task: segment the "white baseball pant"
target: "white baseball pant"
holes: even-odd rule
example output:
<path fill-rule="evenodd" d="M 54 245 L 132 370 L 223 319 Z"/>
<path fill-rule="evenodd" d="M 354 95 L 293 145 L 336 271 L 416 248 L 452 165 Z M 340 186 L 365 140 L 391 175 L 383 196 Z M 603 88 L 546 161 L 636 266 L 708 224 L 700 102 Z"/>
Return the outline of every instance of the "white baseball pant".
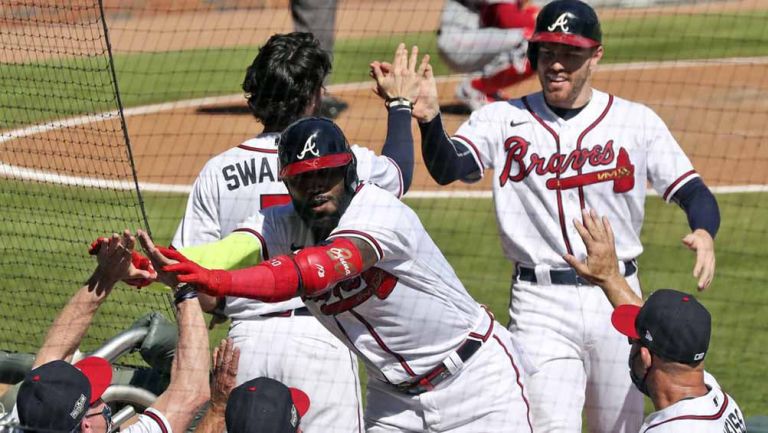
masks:
<path fill-rule="evenodd" d="M 370 433 L 397 432 L 439 432 L 462 433 L 486 433 L 491 432 L 528 433 L 532 431 L 530 414 L 524 380 L 525 375 L 516 349 L 511 341 L 509 332 L 496 322 L 493 334 L 457 373 L 437 385 L 433 390 L 412 396 L 397 390 L 392 386 L 375 379 L 369 379 L 367 390 L 367 405 L 365 413 L 366 431 Z"/>
<path fill-rule="evenodd" d="M 582 407 L 586 412 L 589 433 L 636 433 L 642 424 L 643 414 L 643 396 L 633 385 L 629 377 L 628 358 L 630 347 L 626 337 L 615 331 L 610 322 L 612 307 L 600 287 L 588 285 L 552 285 L 541 282 L 546 273 L 537 272 L 539 283 L 516 280 L 513 284 L 510 307 L 510 330 L 533 364 L 534 373 L 526 378 L 537 433 L 581 433 Z M 641 293 L 637 272 L 626 279 L 637 294 Z"/>
<path fill-rule="evenodd" d="M 361 396 L 357 358 L 334 336 L 329 332 L 313 316 L 292 316 L 233 321 L 229 334 L 241 351 L 237 380 L 238 384 L 263 375 L 279 381 L 290 387 L 297 387 L 310 397 L 310 409 L 300 423 L 304 433 L 359 433 L 363 431 Z"/>

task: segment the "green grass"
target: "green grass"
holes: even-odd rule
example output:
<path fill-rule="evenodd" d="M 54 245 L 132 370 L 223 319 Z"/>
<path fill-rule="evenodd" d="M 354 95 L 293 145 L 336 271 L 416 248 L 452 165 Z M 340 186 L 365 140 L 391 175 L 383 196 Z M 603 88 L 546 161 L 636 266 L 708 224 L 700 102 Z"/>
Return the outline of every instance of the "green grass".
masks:
<path fill-rule="evenodd" d="M 0 327 L 0 349 L 34 352 L 53 316 L 93 268 L 93 260 L 85 252 L 88 241 L 102 234 L 139 225 L 139 214 L 132 194 L 3 181 L 0 185 L 0 228 L 3 241 L 0 269 L 5 297 L 2 310 L 3 323 Z M 768 234 L 768 194 L 735 194 L 718 196 L 724 221 L 717 240 L 718 272 L 713 287 L 698 296 L 712 312 L 714 329 L 707 367 L 735 397 L 748 416 L 760 413 L 768 396 L 763 382 L 768 370 L 764 362 L 768 354 L 768 297 L 765 285 L 768 280 L 768 253 L 764 247 Z M 418 212 L 424 224 L 474 297 L 491 308 L 502 323 L 507 323 L 508 289 L 513 266 L 502 257 L 491 200 L 467 200 L 408 199 L 408 203 Z M 657 198 L 649 198 L 643 240 L 646 250 L 640 259 L 641 277 L 645 292 L 662 287 L 673 287 L 693 292 L 695 283 L 690 275 L 694 257 L 678 241 L 687 231 L 684 215 L 675 206 L 665 205 Z M 138 291 L 122 286 L 103 307 L 84 346 L 89 349 L 98 340 L 117 332 L 150 309 L 159 309 L 168 315 L 169 307 L 164 290 L 155 287 Z M 168 242 L 183 211 L 184 195 L 146 194 L 146 205 L 156 241 L 163 244 Z M 215 342 L 226 330 L 220 326 L 211 339 Z"/>
<path fill-rule="evenodd" d="M 53 316 L 93 268 L 93 260 L 84 253 L 88 242 L 99 235 L 142 224 L 134 193 L 63 187 L 0 180 L 0 275 L 4 298 L 0 312 L 5 320 L 0 327 L 0 349 L 34 352 Z M 768 194 L 736 194 L 719 197 L 724 223 L 717 241 L 718 273 L 712 289 L 699 295 L 715 319 L 711 350 L 706 365 L 739 402 L 747 416 L 765 411 L 768 334 L 768 271 L 765 244 L 768 239 Z M 733 14 L 658 16 L 605 21 L 606 62 L 621 62 L 768 55 L 767 12 Z M 97 56 L 86 59 L 51 61 L 20 65 L 0 64 L 0 87 L 7 90 L 0 97 L 0 129 L 117 108 L 106 58 Z M 501 322 L 507 322 L 508 289 L 513 266 L 502 257 L 490 200 L 407 200 L 419 213 L 422 220 L 475 298 L 491 307 Z M 116 55 L 115 60 L 123 103 L 128 107 L 191 98 L 237 93 L 245 67 L 250 63 L 258 48 L 246 47 Z M 646 291 L 664 286 L 692 290 L 693 255 L 681 246 L 679 240 L 686 232 L 686 224 L 680 210 L 651 197 L 648 202 L 643 242 L 647 249 L 640 260 L 642 282 Z M 438 58 L 434 33 L 427 32 L 337 41 L 333 83 L 366 81 L 368 64 L 373 59 L 388 60 L 396 44 L 402 40 L 432 54 L 437 75 L 451 73 Z M 119 330 L 150 309 L 171 312 L 163 289 L 152 287 L 139 292 L 122 286 L 103 307 L 84 345 L 86 349 Z M 159 244 L 168 242 L 182 213 L 185 196 L 147 193 L 146 204 L 150 225 Z M 219 327 L 211 339 L 218 339 L 226 329 Z"/>
<path fill-rule="evenodd" d="M 668 16 L 647 16 L 607 21 L 603 24 L 606 53 L 605 62 L 613 62 L 647 61 L 748 56 L 760 56 L 768 54 L 768 28 L 765 24 L 768 14 L 765 10 L 745 13 L 692 14 L 683 14 Z"/>
<path fill-rule="evenodd" d="M 606 46 L 605 63 L 659 60 L 768 55 L 768 28 L 765 24 L 768 12 L 751 12 L 738 14 L 655 16 L 608 20 L 603 23 Z M 61 59 L 29 64 L 0 64 L 0 88 L 7 89 L 0 97 L 0 129 L 85 113 L 96 113 L 117 108 L 106 56 L 95 56 L 90 58 Z M 122 100 L 126 107 L 208 96 L 237 93 L 246 68 L 259 49 L 253 46 L 148 53 L 116 54 L 114 58 Z M 368 81 L 368 65 L 371 60 L 390 60 L 397 43 L 418 44 L 423 52 L 432 53 L 436 75 L 450 74 L 449 68 L 439 59 L 434 31 L 367 38 L 338 40 L 335 51 L 333 83 Z"/>
<path fill-rule="evenodd" d="M 768 353 L 768 288 L 768 267 L 764 266 L 768 258 L 765 244 L 768 239 L 768 194 L 718 195 L 723 221 L 716 244 L 718 270 L 714 283 L 706 292 L 697 293 L 692 275 L 694 256 L 679 241 L 688 231 L 684 215 L 676 206 L 666 205 L 657 197 L 649 198 L 646 205 L 646 217 L 642 239 L 645 250 L 639 261 L 641 282 L 645 294 L 659 288 L 675 288 L 695 294 L 711 312 L 713 319 L 713 333 L 707 361 L 707 370 L 714 374 L 724 388 L 734 396 L 747 416 L 765 414 L 764 402 L 768 400 L 765 377 L 768 372 L 764 361 Z M 406 200 L 419 214 L 424 224 L 472 294 L 479 302 L 489 305 L 499 321 L 506 324 L 508 317 L 507 307 L 512 264 L 502 257 L 491 200 Z"/>

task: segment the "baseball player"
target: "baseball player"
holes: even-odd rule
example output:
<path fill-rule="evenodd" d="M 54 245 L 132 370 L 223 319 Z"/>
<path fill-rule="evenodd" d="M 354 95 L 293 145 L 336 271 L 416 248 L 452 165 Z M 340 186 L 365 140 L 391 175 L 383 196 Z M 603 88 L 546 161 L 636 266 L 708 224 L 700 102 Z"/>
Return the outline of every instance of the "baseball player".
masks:
<path fill-rule="evenodd" d="M 210 267 L 229 269 L 258 263 L 259 253 L 235 258 L 228 251 L 237 250 L 237 246 L 227 245 L 224 253 L 196 255 L 189 247 L 221 239 L 232 233 L 249 238 L 243 229 L 236 231 L 238 223 L 270 206 L 288 203 L 290 199 L 278 173 L 277 140 L 284 127 L 299 117 L 316 111 L 322 92 L 322 84 L 331 67 L 328 54 L 322 50 L 314 37 L 307 33 L 274 34 L 262 48 L 247 72 L 243 86 L 248 95 L 248 104 L 253 114 L 264 126 L 263 133 L 211 159 L 195 181 L 184 216 L 171 244 Z M 303 421 L 303 428 L 308 432 L 346 433 L 358 432 L 361 427 L 360 394 L 355 356 L 341 344 L 314 319 L 298 297 L 284 302 L 268 304 L 251 299 L 228 298 L 219 300 L 201 294 L 204 310 L 211 311 L 221 304 L 224 314 L 232 319 L 229 335 L 241 351 L 237 384 L 264 375 L 305 391 L 313 397 L 313 410 Z M 362 147 L 352 146 L 359 178 L 372 181 L 398 198 L 409 188 L 413 170 L 413 150 L 410 107 L 397 101 L 389 106 L 388 134 L 381 157 Z M 397 67 L 398 80 L 390 80 L 387 90 L 392 96 L 414 99 L 419 80 L 415 73 L 418 51 L 414 48 L 410 56 L 402 43 L 398 48 L 393 62 Z M 304 156 L 312 156 L 315 151 L 308 146 Z M 238 241 L 235 235 L 229 242 Z"/>
<path fill-rule="evenodd" d="M 582 209 L 594 209 L 615 221 L 619 267 L 630 286 L 640 294 L 636 258 L 643 252 L 640 240 L 647 181 L 666 201 L 680 204 L 687 216 L 691 231 L 682 242 L 697 253 L 694 273 L 700 290 L 709 286 L 715 271 L 714 240 L 720 222 L 717 202 L 661 119 L 649 108 L 591 88 L 591 75 L 604 53 L 598 16 L 590 6 L 577 0 L 557 0 L 543 7 L 537 18 L 535 31 L 529 42 L 528 53 L 543 90 L 516 100 L 493 103 L 475 112 L 451 138 L 445 133 L 439 113 L 433 77 L 428 77 L 426 95 L 413 110 L 421 128 L 423 157 L 432 177 L 442 185 L 458 180 L 473 182 L 483 177 L 485 168 L 494 168 L 493 187 L 495 209 L 505 255 L 517 265 L 511 289 L 509 329 L 529 354 L 538 370 L 528 380 L 537 432 L 580 432 L 583 406 L 590 432 L 637 432 L 642 420 L 642 400 L 622 369 L 630 347 L 611 328 L 608 319 L 611 309 L 600 289 L 579 278 L 562 256 L 585 257 L 585 246 L 570 222 L 580 216 Z"/>
<path fill-rule="evenodd" d="M 111 431 L 111 410 L 101 397 L 111 384 L 112 370 L 108 360 L 96 357 L 87 357 L 72 365 L 65 361 L 73 356 L 99 308 L 107 298 L 118 281 L 154 279 L 154 271 L 137 268 L 132 260 L 132 250 L 136 240 L 127 232 L 122 236 L 115 235 L 97 240 L 92 247 L 98 261 L 98 266 L 85 285 L 78 290 L 60 312 L 48 331 L 43 345 L 36 355 L 34 367 L 26 376 L 20 387 L 13 414 L 20 425 L 32 432 L 69 432 L 98 433 Z M 129 433 L 168 433 L 185 431 L 199 409 L 209 398 L 208 376 L 209 372 L 208 336 L 202 312 L 194 292 L 177 293 L 175 301 L 179 328 L 179 336 L 169 385 L 152 406 L 140 415 L 137 422 L 121 431 Z"/>
<path fill-rule="evenodd" d="M 340 129 L 328 119 L 305 118 L 288 127 L 281 136 L 278 152 L 282 176 L 291 197 L 291 204 L 266 209 L 246 223 L 254 245 L 265 257 L 260 265 L 236 271 L 209 270 L 170 250 L 157 251 L 144 239 L 152 258 L 159 263 L 171 258 L 182 262 L 161 269 L 214 296 L 228 295 L 277 302 L 300 295 L 315 318 L 362 359 L 367 368 L 369 383 L 365 417 L 367 432 L 481 432 L 493 431 L 530 432 L 532 428 L 517 353 L 507 330 L 470 297 L 452 269 L 410 208 L 376 185 L 358 181 L 354 155 Z M 318 360 L 302 360 L 307 369 Z"/>
<path fill-rule="evenodd" d="M 475 110 L 490 102 L 505 99 L 502 90 L 533 75 L 533 71 L 526 57 L 527 39 L 533 31 L 538 8 L 524 0 L 446 0 L 441 16 L 441 21 L 437 39 L 439 55 L 454 71 L 472 74 L 456 87 L 456 97 L 470 109 Z"/>
<path fill-rule="evenodd" d="M 704 370 L 704 360 L 709 347 L 711 328 L 711 315 L 693 296 L 674 290 L 664 289 L 654 292 L 644 303 L 621 276 L 617 264 L 614 235 L 607 218 L 599 219 L 595 211 L 583 213 L 583 224 L 576 221 L 576 228 L 585 244 L 587 252 L 587 260 L 581 261 L 573 256 L 566 256 L 566 260 L 571 264 L 581 277 L 600 286 L 615 309 L 612 314 L 611 321 L 616 330 L 630 339 L 631 347 L 629 359 L 630 377 L 638 390 L 650 397 L 656 410 L 646 418 L 639 432 L 701 432 L 706 433 L 747 432 L 743 415 L 735 400 L 721 389 L 714 377 Z"/>

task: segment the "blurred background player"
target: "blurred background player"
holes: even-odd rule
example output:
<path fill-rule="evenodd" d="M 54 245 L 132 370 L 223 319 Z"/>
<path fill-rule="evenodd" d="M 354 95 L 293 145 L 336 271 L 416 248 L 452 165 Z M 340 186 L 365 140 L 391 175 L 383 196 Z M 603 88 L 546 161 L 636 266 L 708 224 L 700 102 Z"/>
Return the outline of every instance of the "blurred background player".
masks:
<path fill-rule="evenodd" d="M 72 365 L 67 364 L 78 348 L 100 306 L 104 303 L 118 281 L 128 281 L 138 279 L 155 279 L 154 271 L 136 268 L 132 259 L 135 240 L 127 231 L 121 236 L 115 234 L 108 238 L 101 238 L 93 244 L 91 252 L 97 256 L 98 266 L 86 284 L 78 290 L 60 312 L 49 329 L 43 345 L 38 352 L 33 367 L 20 387 L 15 410 L 20 424 L 31 431 L 100 433 L 111 431 L 111 408 L 100 398 L 111 382 L 112 372 L 110 364 L 102 358 L 88 357 Z M 209 398 L 209 353 L 208 334 L 195 291 L 187 289 L 175 292 L 179 336 L 168 387 L 144 413 L 140 415 L 137 422 L 121 431 L 129 433 L 161 433 L 184 432 L 199 409 Z"/>
<path fill-rule="evenodd" d="M 172 243 L 190 257 L 209 267 L 230 269 L 255 264 L 270 252 L 263 251 L 244 256 L 236 256 L 238 237 L 249 240 L 252 235 L 246 230 L 236 230 L 239 223 L 268 207 L 291 202 L 288 192 L 278 173 L 277 142 L 280 132 L 290 123 L 303 116 L 317 113 L 324 80 L 331 68 L 329 56 L 310 33 L 294 33 L 273 35 L 260 50 L 246 74 L 242 89 L 248 94 L 248 104 L 253 114 L 264 126 L 263 133 L 211 159 L 205 166 L 194 183 L 185 212 Z M 269 304 L 250 299 L 217 299 L 201 294 L 200 298 L 205 311 L 221 311 L 232 320 L 229 335 L 241 350 L 238 384 L 259 376 L 270 377 L 307 392 L 313 400 L 313 411 L 304 418 L 304 430 L 345 433 L 357 432 L 361 425 L 360 395 L 357 362 L 355 356 L 314 319 L 298 297 L 285 302 Z M 409 53 L 401 43 L 395 53 L 392 70 L 383 90 L 394 100 L 388 107 L 388 130 L 381 157 L 364 147 L 352 146 L 359 178 L 373 182 L 398 198 L 408 190 L 413 172 L 413 143 L 410 105 L 402 101 L 415 100 L 420 80 L 416 70 L 418 51 L 415 46 Z M 196 254 L 190 247 L 226 238 L 232 234 L 221 252 Z M 306 158 L 316 154 L 314 140 L 306 143 Z M 429 59 L 426 55 L 421 70 Z"/>
<path fill-rule="evenodd" d="M 645 418 L 639 432 L 668 433 L 686 432 L 717 433 L 745 433 L 746 427 L 742 412 L 734 399 L 722 390 L 715 378 L 704 369 L 704 360 L 709 348 L 711 332 L 711 315 L 692 295 L 669 289 L 657 290 L 644 302 L 632 289 L 620 273 L 616 256 L 614 235 L 607 218 L 599 218 L 595 212 L 584 211 L 583 223 L 576 221 L 575 226 L 587 248 L 587 258 L 581 261 L 569 255 L 565 257 L 581 277 L 600 286 L 615 309 L 610 320 L 617 331 L 629 338 L 631 346 L 629 361 L 630 376 L 637 389 L 650 398 L 656 411 Z"/>
<path fill-rule="evenodd" d="M 490 102 L 507 99 L 502 90 L 519 82 L 533 75 L 533 71 L 526 56 L 527 46 L 527 39 L 533 32 L 538 8 L 525 0 L 446 0 L 441 16 L 440 27 L 437 40 L 439 53 L 444 62 L 454 71 L 471 74 L 456 87 L 456 98 L 471 110 L 475 110 Z"/>
<path fill-rule="evenodd" d="M 290 0 L 290 6 L 295 32 L 304 32 L 313 34 L 318 40 L 322 49 L 333 59 L 335 40 L 335 24 L 337 9 L 337 0 Z M 347 102 L 329 94 L 323 94 L 318 115 L 334 119 L 349 107 Z M 331 76 L 329 72 L 323 84 L 328 86 Z"/>

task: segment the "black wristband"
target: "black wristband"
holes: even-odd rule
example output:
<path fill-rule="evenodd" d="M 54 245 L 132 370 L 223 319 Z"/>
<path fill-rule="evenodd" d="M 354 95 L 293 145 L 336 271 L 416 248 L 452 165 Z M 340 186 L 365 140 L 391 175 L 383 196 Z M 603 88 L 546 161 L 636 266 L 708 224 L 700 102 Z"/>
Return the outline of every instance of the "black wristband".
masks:
<path fill-rule="evenodd" d="M 189 299 L 193 299 L 198 297 L 196 290 L 192 285 L 186 283 L 182 283 L 174 289 L 174 304 L 177 305 Z"/>

